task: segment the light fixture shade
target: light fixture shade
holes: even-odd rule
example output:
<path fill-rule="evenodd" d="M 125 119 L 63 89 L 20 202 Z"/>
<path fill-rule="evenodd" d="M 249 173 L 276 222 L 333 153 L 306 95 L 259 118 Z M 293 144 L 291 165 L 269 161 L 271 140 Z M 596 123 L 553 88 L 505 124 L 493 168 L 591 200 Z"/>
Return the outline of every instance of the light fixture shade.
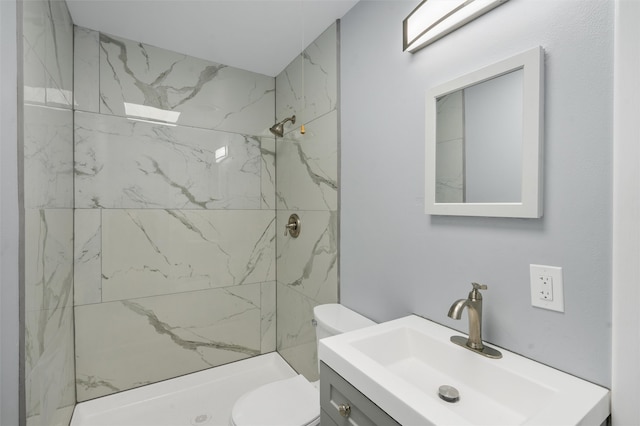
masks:
<path fill-rule="evenodd" d="M 509 0 L 424 0 L 403 20 L 403 51 L 414 52 L 441 38 L 460 27 Z"/>

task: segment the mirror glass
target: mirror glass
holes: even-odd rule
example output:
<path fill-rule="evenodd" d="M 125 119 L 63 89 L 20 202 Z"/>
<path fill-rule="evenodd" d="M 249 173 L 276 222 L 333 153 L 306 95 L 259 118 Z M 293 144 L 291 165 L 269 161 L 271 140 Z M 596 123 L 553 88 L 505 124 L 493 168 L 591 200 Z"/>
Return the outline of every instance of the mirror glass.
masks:
<path fill-rule="evenodd" d="M 522 154 L 522 81 L 523 71 L 520 69 L 493 79 L 447 94 L 436 99 L 436 202 L 440 203 L 455 202 L 459 203 L 470 202 L 476 203 L 491 202 L 521 202 Z"/>
<path fill-rule="evenodd" d="M 430 90 L 427 96 L 426 194 L 425 209 L 427 214 L 516 217 L 540 217 L 542 213 L 541 192 L 542 112 L 542 49 L 539 47 L 464 76 Z"/>

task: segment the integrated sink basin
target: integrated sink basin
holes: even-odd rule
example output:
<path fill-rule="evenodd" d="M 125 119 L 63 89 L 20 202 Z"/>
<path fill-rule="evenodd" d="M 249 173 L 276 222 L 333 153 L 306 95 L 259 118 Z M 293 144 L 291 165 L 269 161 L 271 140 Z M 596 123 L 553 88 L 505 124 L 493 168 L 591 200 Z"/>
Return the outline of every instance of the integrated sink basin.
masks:
<path fill-rule="evenodd" d="M 319 358 L 362 392 L 397 421 L 404 425 L 428 424 L 441 425 L 518 425 L 600 425 L 609 415 L 609 390 L 502 349 L 502 359 L 490 359 L 451 343 L 450 337 L 461 333 L 412 314 L 407 317 L 320 340 Z M 439 388 L 444 385 L 454 387 L 460 396 L 457 402 L 448 402 L 439 397 Z"/>

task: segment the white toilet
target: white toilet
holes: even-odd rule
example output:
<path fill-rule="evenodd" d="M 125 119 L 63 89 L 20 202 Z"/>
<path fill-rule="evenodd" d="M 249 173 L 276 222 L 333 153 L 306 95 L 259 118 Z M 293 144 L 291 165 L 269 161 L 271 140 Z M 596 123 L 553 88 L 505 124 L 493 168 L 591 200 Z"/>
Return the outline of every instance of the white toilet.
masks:
<path fill-rule="evenodd" d="M 230 426 L 311 426 L 320 425 L 319 382 L 310 383 L 302 374 L 291 378 L 269 383 L 246 393 L 237 400 L 233 407 L 229 422 Z M 326 304 L 314 307 L 314 316 L 316 323 L 316 342 L 322 338 L 369 326 L 376 323 L 339 304 Z"/>

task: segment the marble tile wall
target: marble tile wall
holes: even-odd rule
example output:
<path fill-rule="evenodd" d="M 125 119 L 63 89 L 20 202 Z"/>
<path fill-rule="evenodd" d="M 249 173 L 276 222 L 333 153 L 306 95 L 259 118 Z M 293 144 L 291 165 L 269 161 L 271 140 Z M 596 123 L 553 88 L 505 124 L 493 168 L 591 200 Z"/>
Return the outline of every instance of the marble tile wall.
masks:
<path fill-rule="evenodd" d="M 267 129 L 272 123 L 275 98 L 275 91 L 273 78 L 125 39 L 81 28 L 76 28 L 76 75 L 83 76 L 75 81 L 78 102 L 77 109 L 105 114 L 121 116 L 133 116 L 125 109 L 131 105 L 141 105 L 161 110 L 179 113 L 174 124 L 252 135 L 268 135 Z"/>
<path fill-rule="evenodd" d="M 73 303 L 73 113 L 72 109 L 73 29 L 71 18 L 64 2 L 55 0 L 31 0 L 23 3 L 23 66 L 24 84 L 23 127 L 24 253 L 24 294 L 25 330 L 24 347 L 26 411 L 26 425 L 68 425 L 75 402 Z"/>
<path fill-rule="evenodd" d="M 70 108 L 73 101 L 73 30 L 72 21 L 65 2 L 61 0 L 32 0 L 24 2 L 23 8 L 24 92 L 25 103 Z"/>
<path fill-rule="evenodd" d="M 338 53 L 339 25 L 337 21 L 304 50 L 276 79 L 276 110 L 278 121 L 295 113 L 298 125 L 305 124 L 306 134 L 301 134 L 298 127 L 290 127 L 284 137 L 276 140 L 277 174 L 276 202 L 277 212 L 277 230 L 283 229 L 290 214 L 295 212 L 300 216 L 302 227 L 301 235 L 295 239 L 277 232 L 277 351 L 297 370 L 311 380 L 318 378 L 315 332 L 311 324 L 314 306 L 338 301 L 338 113 Z"/>
<path fill-rule="evenodd" d="M 127 210 L 116 209 L 103 211 L 102 266 L 102 302 L 221 287 L 229 287 L 275 280 L 275 219 L 271 211 L 232 211 L 212 210 L 202 211 L 180 210 Z"/>
<path fill-rule="evenodd" d="M 68 425 L 75 400 L 74 377 L 73 285 L 73 209 L 45 209 L 27 208 L 25 214 L 25 381 L 27 418 L 27 425 Z"/>
<path fill-rule="evenodd" d="M 334 23 L 322 34 L 315 40 L 276 77 L 276 116 L 278 121 L 295 114 L 297 118 L 297 124 L 307 123 L 329 112 L 337 109 L 338 103 L 338 75 L 337 71 L 338 57 L 337 53 L 338 39 L 338 23 Z"/>
<path fill-rule="evenodd" d="M 164 125 L 130 120 L 120 117 L 77 111 L 75 117 L 75 200 L 77 208 L 174 208 L 197 209 L 260 209 L 263 197 L 261 193 L 261 137 L 182 126 L 171 127 Z"/>
<path fill-rule="evenodd" d="M 276 249 L 275 140 L 267 131 L 274 118 L 275 79 L 81 28 L 76 28 L 75 133 L 75 289 L 77 398 L 81 401 L 276 350 Z M 165 116 L 146 117 L 131 110 L 131 105 L 149 107 L 142 113 L 161 113 Z"/>
<path fill-rule="evenodd" d="M 272 283 L 245 285 L 123 300 L 76 307 L 77 383 L 79 401 L 181 375 L 260 354 L 262 338 L 261 320 L 264 310 L 273 310 L 276 306 L 262 306 L 262 288 L 274 287 Z"/>
<path fill-rule="evenodd" d="M 25 356 L 28 424 L 68 424 L 76 398 L 84 400 L 278 349 L 299 370 L 311 378 L 316 374 L 315 338 L 311 324 L 312 308 L 317 304 L 337 301 L 337 140 L 337 23 L 316 40 L 276 79 L 216 64 L 74 26 L 63 0 L 35 0 L 24 3 L 24 142 L 26 339 Z M 278 118 L 295 112 L 308 129 L 305 136 L 292 132 L 276 142 L 266 131 L 274 116 L 276 89 Z M 127 104 L 180 113 L 173 123 L 145 122 L 145 117 L 127 110 Z M 290 240 L 275 236 L 292 210 L 302 215 L 304 231 L 300 239 Z M 276 154 L 281 160 L 276 172 Z M 276 264 L 281 271 L 276 282 Z"/>
<path fill-rule="evenodd" d="M 464 134 L 463 91 L 458 91 L 438 99 L 437 108 L 436 161 L 436 201 L 446 203 L 464 202 Z"/>

